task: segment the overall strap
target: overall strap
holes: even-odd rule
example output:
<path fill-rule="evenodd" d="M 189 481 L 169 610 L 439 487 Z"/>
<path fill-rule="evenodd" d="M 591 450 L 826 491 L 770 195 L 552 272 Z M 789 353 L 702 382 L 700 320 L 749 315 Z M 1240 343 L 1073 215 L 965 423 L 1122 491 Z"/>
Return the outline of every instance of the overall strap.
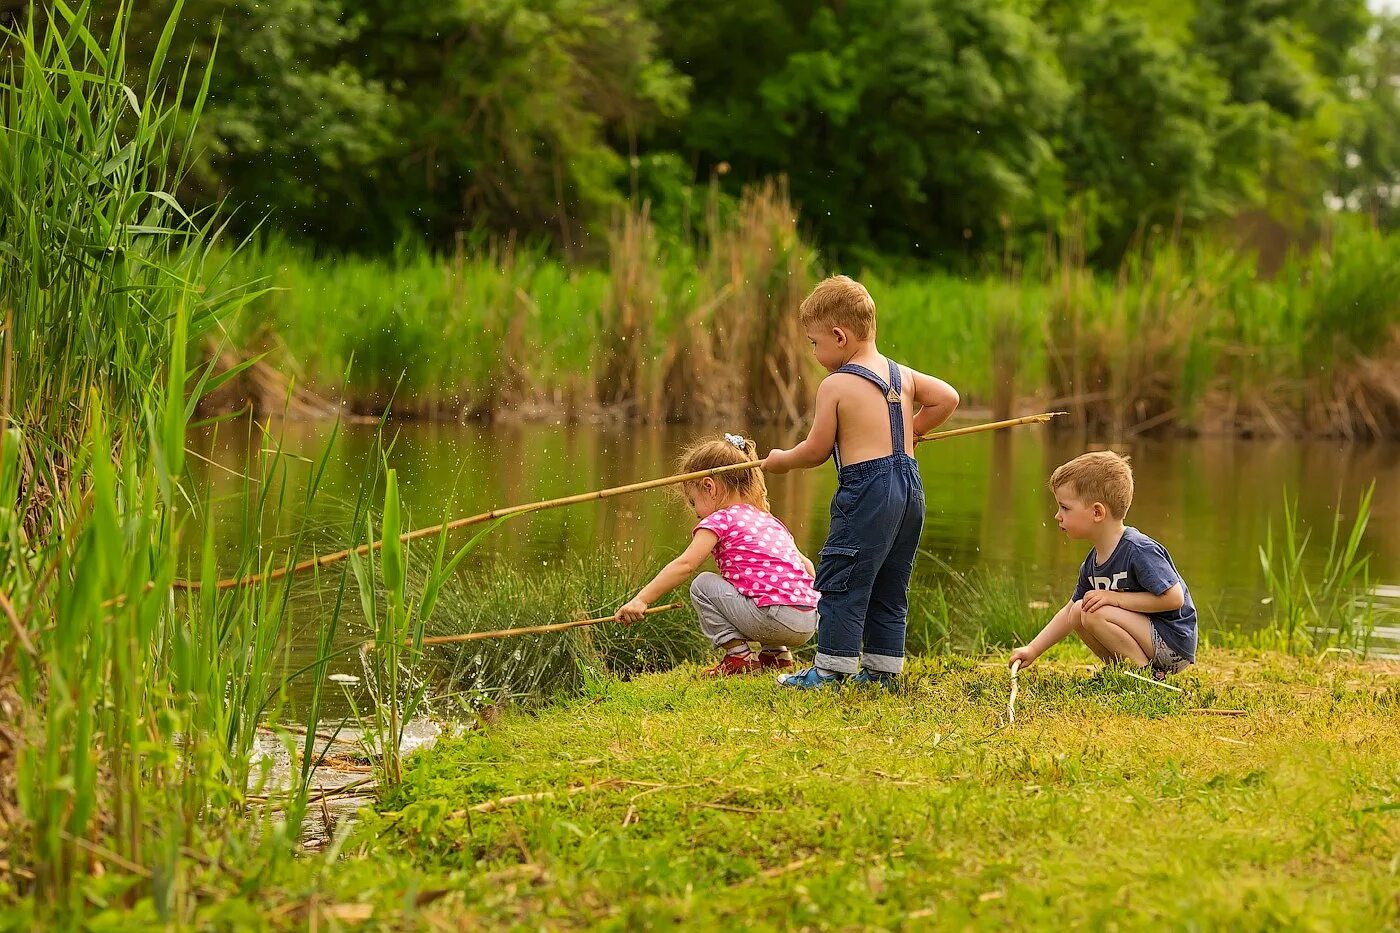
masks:
<path fill-rule="evenodd" d="M 897 455 L 905 452 L 905 439 L 902 402 L 902 378 L 900 368 L 893 360 L 887 360 L 890 372 L 889 389 L 886 393 L 886 398 L 889 405 L 889 412 L 892 441 L 892 453 Z"/>
<path fill-rule="evenodd" d="M 902 381 L 899 366 L 892 360 L 888 360 L 890 377 L 888 383 L 870 370 L 857 364 L 845 364 L 835 372 L 856 375 L 866 379 L 876 385 L 885 396 L 888 405 L 892 440 L 892 454 L 904 453 L 904 435 L 903 414 L 901 401 Z M 839 444 L 834 449 L 837 468 L 841 467 Z"/>

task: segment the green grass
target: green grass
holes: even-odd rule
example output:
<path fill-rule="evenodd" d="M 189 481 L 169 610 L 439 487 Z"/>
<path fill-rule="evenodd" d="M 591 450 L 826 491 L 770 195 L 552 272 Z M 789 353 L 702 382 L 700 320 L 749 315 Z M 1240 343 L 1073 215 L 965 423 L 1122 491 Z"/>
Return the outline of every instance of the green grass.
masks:
<path fill-rule="evenodd" d="M 1093 685 L 1074 656 L 1023 674 L 1017 724 L 1001 729 L 1009 680 L 1000 665 L 953 658 L 920 662 L 900 696 L 854 691 L 835 696 L 780 694 L 766 678 L 706 684 L 691 669 L 596 685 L 590 694 L 537 715 L 509 715 L 496 727 L 442 744 L 411 762 L 406 783 L 359 832 L 377 851 L 392 849 L 462 895 L 431 912 L 453 921 L 590 927 L 733 926 L 895 927 L 914 916 L 940 926 L 1164 924 L 1171 928 L 1380 927 L 1400 919 L 1395 861 L 1400 854 L 1400 788 L 1392 757 L 1400 704 L 1400 667 L 1311 663 L 1278 656 L 1207 652 L 1176 695 L 1116 673 Z M 608 782 L 635 782 L 464 816 L 457 811 L 486 800 Z M 1197 705 L 1244 709 L 1246 715 L 1231 719 L 1188 712 Z"/>
<path fill-rule="evenodd" d="M 946 658 L 917 661 L 902 694 L 849 690 L 836 695 L 780 694 L 766 677 L 707 683 L 693 666 L 625 681 L 596 679 L 582 696 L 533 713 L 521 710 L 408 758 L 404 784 L 322 855 L 312 855 L 265 882 L 255 904 L 239 895 L 234 879 L 203 876 L 211 889 L 194 916 L 207 922 L 244 916 L 281 929 L 359 916 L 390 926 L 646 929 L 684 925 L 709 928 L 1019 928 L 1069 925 L 1195 929 L 1380 929 L 1400 921 L 1400 782 L 1394 768 L 1395 723 L 1400 715 L 1400 665 L 1301 659 L 1270 653 L 1205 650 L 1199 666 L 1174 680 L 1186 693 L 1174 694 L 1114 672 L 1092 683 L 1083 651 L 1059 649 L 1022 675 L 1016 725 L 1004 725 L 1009 677 L 999 661 Z M 1193 713 L 1195 706 L 1244 710 L 1237 718 Z M 487 802 L 529 793 L 550 795 L 482 808 Z"/>

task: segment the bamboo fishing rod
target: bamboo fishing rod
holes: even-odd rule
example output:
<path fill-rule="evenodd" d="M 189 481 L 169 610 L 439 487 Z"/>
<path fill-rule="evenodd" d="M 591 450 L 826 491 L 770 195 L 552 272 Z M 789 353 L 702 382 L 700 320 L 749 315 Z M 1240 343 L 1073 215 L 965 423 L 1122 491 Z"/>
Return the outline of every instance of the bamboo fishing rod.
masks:
<path fill-rule="evenodd" d="M 557 623 L 451 635 L 424 637 L 422 641 L 423 646 L 449 644 L 530 634 L 547 633 L 617 621 L 617 613 L 609 616 L 596 618 Z M 682 608 L 682 603 L 671 603 L 649 608 L 643 612 L 646 615 Z"/>
<path fill-rule="evenodd" d="M 510 516 L 593 501 L 694 481 L 734 471 L 762 467 L 765 460 L 759 459 L 552 499 L 502 508 L 407 532 L 399 536 L 399 541 L 407 542 Z M 228 578 L 216 581 L 213 587 L 219 591 L 267 582 L 314 568 L 323 567 L 348 559 L 352 554 L 360 556 L 381 548 L 383 539 L 302 561 L 290 566 L 241 577 Z M 961 428 L 915 437 L 915 444 L 1022 425 L 1045 423 L 1066 412 L 1050 412 Z M 200 590 L 203 581 L 174 579 L 171 587 L 180 590 Z"/>
<path fill-rule="evenodd" d="M 1054 411 L 994 422 L 974 425 L 915 437 L 915 444 L 935 440 L 943 439 L 1022 425 L 1047 423 L 1057 417 L 1069 414 L 1063 411 Z"/>

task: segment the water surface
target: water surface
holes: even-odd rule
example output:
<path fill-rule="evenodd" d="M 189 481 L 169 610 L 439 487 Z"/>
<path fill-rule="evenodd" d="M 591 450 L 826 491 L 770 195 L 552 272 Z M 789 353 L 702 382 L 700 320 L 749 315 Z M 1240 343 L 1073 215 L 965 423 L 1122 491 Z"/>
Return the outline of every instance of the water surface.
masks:
<path fill-rule="evenodd" d="M 1375 497 L 1363 547 L 1372 553 L 1371 581 L 1382 586 L 1400 584 L 1400 445 L 1211 438 L 1135 440 L 1110 446 L 1132 457 L 1137 490 L 1128 521 L 1165 544 L 1191 588 L 1205 632 L 1258 627 L 1269 615 L 1259 550 L 1271 530 L 1281 527 L 1285 495 L 1296 498 L 1300 516 L 1314 531 L 1308 569 L 1319 571 L 1336 510 L 1350 520 L 1360 494 L 1374 481 Z M 409 528 L 505 506 L 614 486 L 673 473 L 679 449 L 705 431 L 688 426 L 460 425 L 405 423 L 391 426 L 391 465 L 396 468 Z M 926 581 L 981 568 L 1021 581 L 1036 598 L 1058 607 L 1071 593 L 1088 544 L 1067 540 L 1057 528 L 1046 480 L 1057 465 L 1098 444 L 1034 426 L 920 445 L 918 457 L 927 493 L 928 510 L 918 574 Z M 685 547 L 695 520 L 678 496 L 661 489 L 517 518 L 496 532 L 487 545 L 495 559 L 544 573 L 560 561 L 607 551 L 638 571 L 653 571 Z M 373 426 L 343 425 L 311 515 L 324 548 L 340 547 L 359 484 L 375 449 Z M 835 486 L 835 469 L 829 464 L 816 470 L 768 478 L 772 506 L 809 556 L 816 556 L 826 531 L 828 503 Z M 200 451 L 220 467 L 206 467 L 215 494 L 236 492 L 252 445 L 246 433 L 226 427 Z M 272 425 L 287 451 L 310 459 L 320 456 L 332 427 L 323 422 Z M 760 428 L 755 431 L 760 449 L 794 443 L 793 435 Z M 237 520 L 224 515 L 215 534 L 236 535 Z M 299 488 L 293 482 L 287 495 L 292 516 L 300 512 Z"/>

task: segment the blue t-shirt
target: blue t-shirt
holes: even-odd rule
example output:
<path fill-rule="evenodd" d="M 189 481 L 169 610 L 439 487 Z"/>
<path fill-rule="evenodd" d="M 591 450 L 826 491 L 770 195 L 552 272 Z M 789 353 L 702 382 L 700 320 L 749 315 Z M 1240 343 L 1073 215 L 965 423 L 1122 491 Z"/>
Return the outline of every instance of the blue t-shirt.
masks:
<path fill-rule="evenodd" d="M 1092 547 L 1082 566 L 1073 599 L 1078 601 L 1091 589 L 1110 590 L 1120 592 L 1146 592 L 1158 597 L 1178 583 L 1182 586 L 1184 603 L 1179 609 L 1147 614 L 1156 632 L 1169 647 L 1188 660 L 1194 662 L 1197 645 L 1197 614 L 1189 591 L 1167 551 L 1159 543 L 1130 526 L 1126 526 L 1122 538 L 1105 561 L 1096 564 L 1096 554 Z"/>

